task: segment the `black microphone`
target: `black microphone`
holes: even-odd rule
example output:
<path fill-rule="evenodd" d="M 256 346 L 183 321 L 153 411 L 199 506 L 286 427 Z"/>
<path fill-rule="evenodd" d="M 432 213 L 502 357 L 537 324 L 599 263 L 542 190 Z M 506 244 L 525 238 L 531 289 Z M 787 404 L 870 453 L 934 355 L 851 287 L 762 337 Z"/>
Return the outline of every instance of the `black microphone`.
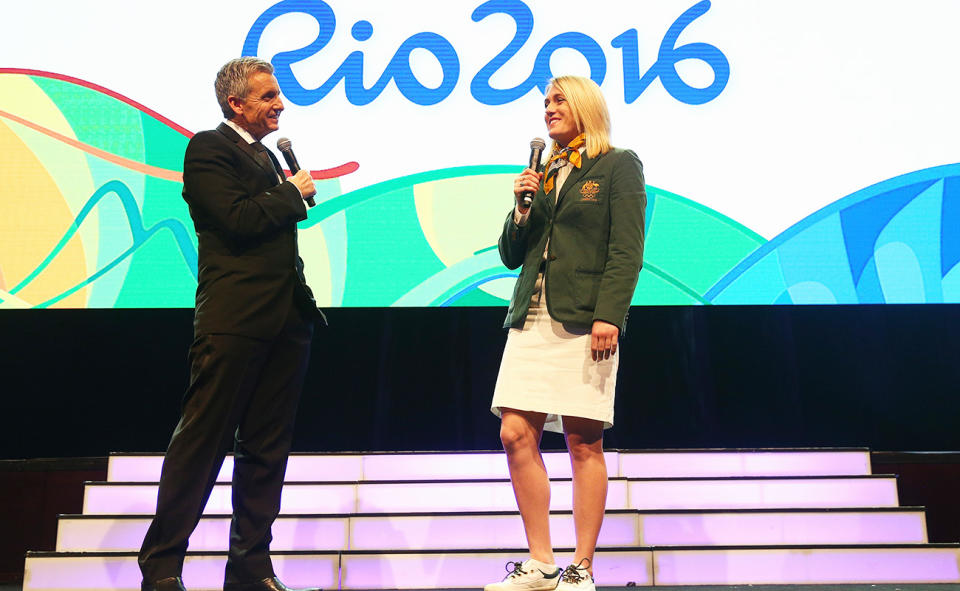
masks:
<path fill-rule="evenodd" d="M 540 163 L 542 153 L 546 146 L 545 141 L 537 136 L 530 143 L 531 150 L 530 155 L 528 168 L 537 171 Z M 528 207 L 532 204 L 534 193 L 526 190 L 522 195 L 524 205 Z"/>
<path fill-rule="evenodd" d="M 292 174 L 295 174 L 300 171 L 300 167 L 292 150 L 292 143 L 287 137 L 280 137 L 277 142 L 277 148 L 282 154 Z M 305 199 L 306 203 L 313 208 L 316 204 L 314 197 L 310 196 Z"/>

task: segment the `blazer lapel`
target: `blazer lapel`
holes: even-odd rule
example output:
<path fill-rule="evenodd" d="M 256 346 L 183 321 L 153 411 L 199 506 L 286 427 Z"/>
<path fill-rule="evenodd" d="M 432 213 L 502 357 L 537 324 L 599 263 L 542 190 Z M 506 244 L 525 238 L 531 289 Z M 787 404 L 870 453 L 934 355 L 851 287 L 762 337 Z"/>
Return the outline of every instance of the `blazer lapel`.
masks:
<path fill-rule="evenodd" d="M 558 207 L 563 200 L 566 194 L 580 179 L 584 177 L 593 166 L 603 155 L 591 159 L 584 153 L 582 157 L 580 168 L 573 168 L 564 183 L 557 200 Z"/>
<path fill-rule="evenodd" d="M 275 176 L 277 172 L 272 164 L 272 159 L 268 158 L 261 158 L 258 154 L 257 150 L 229 126 L 225 123 L 221 123 L 216 129 L 234 143 L 243 152 L 259 167 L 263 170 Z"/>

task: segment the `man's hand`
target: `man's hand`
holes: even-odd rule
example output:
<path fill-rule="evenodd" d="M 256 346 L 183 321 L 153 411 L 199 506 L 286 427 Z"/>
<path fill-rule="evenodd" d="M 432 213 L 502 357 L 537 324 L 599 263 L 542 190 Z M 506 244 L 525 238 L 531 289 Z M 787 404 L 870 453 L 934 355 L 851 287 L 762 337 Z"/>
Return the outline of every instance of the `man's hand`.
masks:
<path fill-rule="evenodd" d="M 601 320 L 595 320 L 592 326 L 591 335 L 591 352 L 593 360 L 596 361 L 607 359 L 612 355 L 616 353 L 619 333 L 619 327 Z"/>
<path fill-rule="evenodd" d="M 316 189 L 313 181 L 308 171 L 306 170 L 300 170 L 294 175 L 288 178 L 289 181 L 296 185 L 300 192 L 303 199 L 314 196 L 316 193 Z"/>

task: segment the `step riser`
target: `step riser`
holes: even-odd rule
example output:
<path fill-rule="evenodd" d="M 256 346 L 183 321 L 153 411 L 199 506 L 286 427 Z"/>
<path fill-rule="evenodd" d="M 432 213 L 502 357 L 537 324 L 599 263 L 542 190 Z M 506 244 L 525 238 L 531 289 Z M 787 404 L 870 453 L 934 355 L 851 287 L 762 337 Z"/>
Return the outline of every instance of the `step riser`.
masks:
<path fill-rule="evenodd" d="M 610 481 L 606 506 L 607 510 L 624 509 L 653 510 L 698 509 L 894 507 L 898 504 L 896 481 L 891 478 L 855 479 L 692 481 Z M 343 484 L 290 484 L 284 487 L 281 514 L 515 511 L 516 503 L 510 482 L 474 483 L 439 483 Z M 85 490 L 83 514 L 153 514 L 156 508 L 156 485 L 128 485 L 88 484 Z M 206 514 L 231 513 L 230 485 L 216 485 L 206 508 Z M 570 481 L 552 482 L 551 508 L 556 511 L 571 510 L 572 488 Z"/>
<path fill-rule="evenodd" d="M 629 481 L 630 508 L 643 510 L 783 508 L 898 507 L 898 493 L 895 478 L 872 478 L 856 480 L 834 479 L 782 480 L 646 481 Z"/>
<path fill-rule="evenodd" d="M 710 550 L 598 551 L 594 575 L 601 586 L 774 584 L 915 583 L 960 583 L 960 549 L 887 549 L 861 548 L 857 549 Z M 337 555 L 318 555 L 274 556 L 277 574 L 290 586 L 318 585 L 328 589 L 384 589 L 477 588 L 502 576 L 504 563 L 519 556 L 502 553 L 368 554 L 345 553 L 339 556 L 339 573 Z M 135 555 L 118 557 L 54 558 L 27 557 L 24 591 L 44 591 L 56 589 L 138 589 L 140 578 Z M 188 557 L 184 574 L 185 585 L 192 591 L 221 588 L 224 556 Z M 557 554 L 557 562 L 563 566 L 573 559 L 569 555 Z"/>
<path fill-rule="evenodd" d="M 611 514 L 606 516 L 599 537 L 600 547 L 637 546 L 704 546 L 890 544 L 923 543 L 927 542 L 923 514 L 919 512 L 865 513 L 822 513 L 698 514 Z M 524 547 L 525 539 L 519 514 L 466 516 L 302 517 L 281 518 L 274 524 L 272 548 L 277 551 L 406 550 L 482 549 Z M 104 519 L 60 519 L 56 551 L 65 552 L 116 551 L 138 551 L 150 519 Z M 229 518 L 203 519 L 191 538 L 190 547 L 192 551 L 225 551 L 229 534 Z M 551 520 L 551 537 L 556 547 L 573 547 L 576 543 L 572 515 L 552 515 Z"/>
<path fill-rule="evenodd" d="M 891 550 L 877 549 L 838 549 L 831 551 L 748 550 L 740 551 L 657 551 L 654 557 L 657 585 L 720 585 L 743 584 L 871 584 L 894 583 L 960 583 L 960 549 Z"/>
<path fill-rule="evenodd" d="M 23 591 L 58 591 L 66 589 L 73 591 L 140 591 L 141 576 L 135 555 L 112 557 L 76 557 L 40 558 L 28 557 L 26 561 Z M 339 585 L 339 554 L 307 554 L 292 556 L 273 556 L 272 561 L 276 574 L 284 583 L 293 587 L 303 587 L 318 586 L 324 589 L 337 589 Z M 188 556 L 184 563 L 183 578 L 186 588 L 192 591 L 222 591 L 225 561 L 224 555 L 208 556 Z"/>
<path fill-rule="evenodd" d="M 440 553 L 427 555 L 409 554 L 361 555 L 344 554 L 342 558 L 341 589 L 371 589 L 480 588 L 505 576 L 505 562 L 519 558 L 498 553 L 484 554 L 471 554 Z M 595 579 L 603 586 L 648 586 L 653 584 L 652 561 L 652 551 L 607 552 L 597 552 L 594 570 Z M 555 553 L 555 561 L 562 567 L 571 563 L 573 556 L 569 553 Z"/>
<path fill-rule="evenodd" d="M 870 475 L 872 471 L 869 453 L 865 451 L 803 452 L 677 452 L 663 453 L 649 452 L 637 453 L 625 452 L 620 454 L 620 475 L 629 478 L 673 478 L 696 477 L 712 478 L 733 477 L 762 477 Z"/>
<path fill-rule="evenodd" d="M 132 520 L 114 520 L 93 524 L 82 521 L 68 522 L 61 521 L 58 530 L 56 550 L 60 552 L 138 552 L 150 522 L 148 518 Z M 270 547 L 274 551 L 340 551 L 349 549 L 349 520 L 345 518 L 339 519 L 294 519 L 277 519 L 272 528 L 273 540 Z M 219 552 L 226 551 L 229 538 L 230 518 L 205 518 L 198 525 L 190 539 L 189 550 L 197 552 Z"/>
<path fill-rule="evenodd" d="M 841 476 L 848 475 L 867 475 L 871 473 L 869 454 L 863 451 L 801 452 L 604 452 L 610 476 L 630 478 Z M 292 455 L 287 466 L 286 482 L 298 482 L 371 480 L 444 480 L 509 478 L 505 458 L 502 453 L 464 454 Z M 107 480 L 114 482 L 158 482 L 163 456 L 123 456 L 110 456 Z M 542 455 L 548 472 L 553 478 L 571 478 L 571 467 L 567 452 L 547 452 Z M 233 468 L 233 456 L 227 456 L 217 478 L 217 482 L 230 482 Z"/>
<path fill-rule="evenodd" d="M 911 513 L 829 513 L 772 514 L 714 514 L 638 515 L 643 536 L 640 546 L 711 546 L 887 544 L 927 543 L 925 515 L 921 512 Z"/>
<path fill-rule="evenodd" d="M 291 484 L 284 486 L 280 514 L 437 512 L 516 511 L 516 503 L 510 482 L 490 483 L 461 483 L 332 485 L 324 484 Z M 152 514 L 156 508 L 157 485 L 118 486 L 93 484 L 86 486 L 84 500 L 84 514 L 117 514 L 121 515 Z M 206 506 L 205 514 L 229 514 L 232 509 L 230 485 L 216 485 Z M 608 489 L 607 510 L 627 509 L 627 481 L 611 481 Z M 570 481 L 553 483 L 553 511 L 571 510 L 572 489 Z"/>

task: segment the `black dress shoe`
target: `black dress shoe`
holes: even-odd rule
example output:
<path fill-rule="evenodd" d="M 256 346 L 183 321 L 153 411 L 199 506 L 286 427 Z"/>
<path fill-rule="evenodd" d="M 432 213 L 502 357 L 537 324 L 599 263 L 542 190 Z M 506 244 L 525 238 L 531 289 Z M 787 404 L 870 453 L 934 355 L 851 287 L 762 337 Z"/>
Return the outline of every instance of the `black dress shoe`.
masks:
<path fill-rule="evenodd" d="M 141 587 L 142 591 L 186 591 L 184 586 L 180 577 L 168 577 L 152 583 L 143 582 Z"/>
<path fill-rule="evenodd" d="M 225 583 L 223 587 L 223 591 L 323 591 L 319 588 L 299 589 L 290 589 L 275 577 L 269 577 L 257 582 L 247 583 Z"/>

